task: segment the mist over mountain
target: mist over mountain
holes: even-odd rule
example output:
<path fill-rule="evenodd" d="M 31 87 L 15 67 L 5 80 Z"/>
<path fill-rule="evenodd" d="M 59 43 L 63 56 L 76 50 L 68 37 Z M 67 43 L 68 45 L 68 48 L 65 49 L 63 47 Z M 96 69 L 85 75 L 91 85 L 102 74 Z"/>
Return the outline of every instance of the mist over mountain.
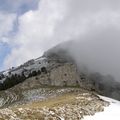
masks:
<path fill-rule="evenodd" d="M 109 74 L 113 76 L 118 81 L 120 81 L 120 73 L 119 75 L 120 67 L 120 53 L 119 55 L 120 47 L 119 48 L 120 44 L 119 38 L 120 39 L 119 31 L 113 28 L 108 28 L 105 30 L 100 30 L 96 29 L 96 30 L 90 32 L 87 36 L 83 36 L 78 39 L 62 43 L 58 45 L 51 51 L 55 52 L 60 49 L 62 49 L 69 54 L 76 62 L 78 67 L 79 66 L 86 66 L 90 71 L 99 72 L 102 74 L 106 75 Z"/>
<path fill-rule="evenodd" d="M 62 0 L 58 1 L 54 0 L 30 0 L 31 2 L 28 0 L 26 2 L 22 1 L 19 0 L 19 2 L 17 1 L 15 5 L 22 6 L 21 4 L 25 3 L 25 5 L 33 7 L 30 9 L 32 10 L 27 9 L 27 11 L 16 18 L 16 14 L 11 16 L 9 21 L 7 22 L 11 25 L 9 25 L 4 21 L 9 20 L 3 17 L 3 21 L 1 25 L 5 25 L 1 28 L 6 28 L 8 27 L 3 27 L 6 25 L 10 27 L 8 30 L 4 29 L 1 36 L 3 36 L 0 41 L 7 43 L 10 48 L 10 52 L 6 54 L 3 63 L 3 67 L 6 68 L 19 65 L 26 61 L 30 59 L 36 58 L 42 55 L 44 51 L 45 51 L 60 43 L 71 40 L 76 40 L 83 41 L 83 38 L 87 38 L 84 40 L 92 39 L 91 42 L 86 42 L 86 44 L 92 43 L 92 41 L 98 42 L 97 41 L 101 41 L 102 39 L 106 39 L 105 36 L 109 36 L 107 38 L 107 46 L 111 46 L 111 39 L 113 39 L 113 42 L 118 41 L 117 47 L 119 43 L 120 15 L 119 16 L 120 11 L 120 2 L 119 0 L 113 1 L 115 0 L 105 0 L 107 1 L 101 0 L 102 1 L 90 0 L 92 1 L 86 0 L 85 1 L 79 0 L 74 1 L 72 0 Z M 12 30 L 14 34 L 11 34 L 5 37 L 4 34 L 11 30 Z M 113 51 L 119 50 L 118 46 L 118 48 L 112 47 Z M 16 27 L 17 31 L 14 30 L 14 22 L 16 23 Z M 114 57 L 118 59 L 120 58 L 116 57 L 119 56 L 116 51 L 117 56 Z M 97 36 L 97 39 L 95 39 L 94 40 L 94 36 Z M 89 38 L 90 34 L 93 38 Z M 114 52 L 110 52 L 114 55 Z M 117 68 L 115 66 L 115 68 L 112 72 Z M 96 68 L 98 67 L 95 64 Z M 36 9 L 32 8 L 36 7 Z M 103 36 L 102 34 L 101 32 L 103 32 Z M 37 2 L 34 1 L 39 1 Z M 31 6 L 33 5 L 34 7 Z M 21 7 L 20 10 L 22 9 Z M 116 71 L 117 72 L 118 68 Z"/>

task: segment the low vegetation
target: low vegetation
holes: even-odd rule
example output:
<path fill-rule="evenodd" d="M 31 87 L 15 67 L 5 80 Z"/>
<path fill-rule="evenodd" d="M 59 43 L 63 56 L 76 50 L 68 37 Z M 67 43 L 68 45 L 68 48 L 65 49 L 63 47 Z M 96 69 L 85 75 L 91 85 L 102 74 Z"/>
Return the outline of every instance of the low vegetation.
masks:
<path fill-rule="evenodd" d="M 97 112 L 102 112 L 104 109 L 104 107 L 109 105 L 110 104 L 102 100 L 96 95 L 93 93 L 88 92 L 83 90 L 76 90 L 75 88 L 74 92 L 72 92 L 64 93 L 64 89 L 61 95 L 54 94 L 56 95 L 52 97 L 43 101 L 36 101 L 21 105 L 14 106 L 0 110 L 0 120 L 81 120 L 84 116 L 89 115 L 93 115 Z"/>

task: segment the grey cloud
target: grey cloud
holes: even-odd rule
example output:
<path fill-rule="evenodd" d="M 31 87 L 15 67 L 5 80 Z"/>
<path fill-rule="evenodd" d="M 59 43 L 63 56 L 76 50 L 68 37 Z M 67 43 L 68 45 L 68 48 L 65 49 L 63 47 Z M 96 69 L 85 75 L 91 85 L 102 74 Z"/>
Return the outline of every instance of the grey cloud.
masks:
<path fill-rule="evenodd" d="M 120 49 L 120 37 L 119 30 L 111 27 L 106 28 L 108 29 L 94 29 L 90 32 L 79 38 L 77 40 L 71 41 L 71 43 L 62 47 L 62 48 L 66 49 L 75 60 L 76 61 L 78 66 L 81 67 L 81 66 L 85 66 L 90 70 L 95 72 L 99 72 L 106 75 L 109 74 L 113 75 L 116 79 L 116 80 L 120 81 L 120 53 L 119 55 Z"/>
<path fill-rule="evenodd" d="M 70 7 L 75 9 L 82 13 L 83 11 L 83 13 L 87 11 L 91 12 L 95 12 L 102 9 L 106 9 L 107 11 L 107 9 L 114 10 L 120 9 L 119 7 L 120 5 L 120 1 L 119 0 L 113 1 L 115 0 L 83 0 L 85 1 L 81 0 L 77 0 L 73 2 L 73 0 L 69 0 L 71 5 Z"/>

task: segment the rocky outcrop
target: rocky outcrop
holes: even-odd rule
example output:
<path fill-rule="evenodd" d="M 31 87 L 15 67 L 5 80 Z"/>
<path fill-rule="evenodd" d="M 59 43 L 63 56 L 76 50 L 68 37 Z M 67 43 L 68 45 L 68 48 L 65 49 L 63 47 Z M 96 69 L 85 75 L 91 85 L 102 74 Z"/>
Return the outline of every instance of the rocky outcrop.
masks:
<path fill-rule="evenodd" d="M 75 65 L 67 63 L 68 64 L 61 65 L 63 66 L 59 66 L 57 67 L 52 69 L 49 74 L 50 74 L 51 85 L 54 86 L 74 86 L 78 85 L 78 82 L 80 78 L 79 77 L 79 73 L 78 75 L 77 70 L 75 66 Z"/>
<path fill-rule="evenodd" d="M 103 95 L 114 98 L 115 99 L 120 100 L 120 82 L 115 81 L 115 79 L 110 75 L 103 75 L 97 72 L 93 72 L 89 71 L 85 72 L 83 69 L 83 68 L 78 67 L 76 64 L 76 63 L 72 57 L 69 53 L 70 52 L 65 49 L 65 45 L 64 47 L 62 47 L 63 45 L 64 44 L 60 45 L 59 45 L 51 49 L 46 52 L 45 52 L 44 56 L 48 57 L 47 58 L 59 60 L 63 60 L 63 61 L 68 63 L 72 63 L 76 69 L 73 71 L 76 71 L 77 76 L 79 76 L 79 79 L 75 82 L 79 83 L 75 85 L 79 85 L 80 88 L 83 88 L 89 90 L 95 91 L 102 95 Z"/>

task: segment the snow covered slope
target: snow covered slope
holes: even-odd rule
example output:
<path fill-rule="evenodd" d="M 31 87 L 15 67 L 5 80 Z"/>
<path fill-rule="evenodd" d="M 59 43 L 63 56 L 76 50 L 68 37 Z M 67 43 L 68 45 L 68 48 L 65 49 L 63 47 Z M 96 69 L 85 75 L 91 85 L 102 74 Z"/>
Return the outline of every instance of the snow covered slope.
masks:
<path fill-rule="evenodd" d="M 82 120 L 120 120 L 120 101 L 119 101 L 109 98 L 101 96 L 99 97 L 104 100 L 109 102 L 111 104 L 107 107 L 105 107 L 103 112 L 96 113 L 94 116 L 87 116 Z"/>

